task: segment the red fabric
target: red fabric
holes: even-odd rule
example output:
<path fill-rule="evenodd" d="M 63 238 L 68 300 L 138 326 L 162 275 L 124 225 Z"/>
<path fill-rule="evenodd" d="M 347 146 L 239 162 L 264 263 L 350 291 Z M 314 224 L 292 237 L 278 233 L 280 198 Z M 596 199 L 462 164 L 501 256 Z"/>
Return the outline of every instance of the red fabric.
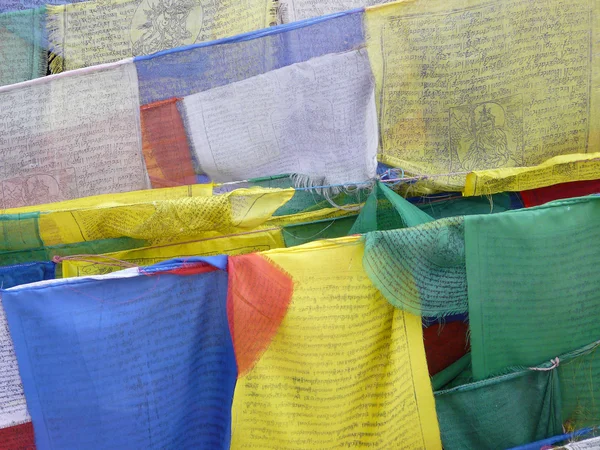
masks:
<path fill-rule="evenodd" d="M 35 444 L 33 426 L 31 422 L 1 429 L 0 430 L 0 450 L 35 450 Z"/>
<path fill-rule="evenodd" d="M 465 355 L 469 350 L 469 343 L 467 338 L 468 324 L 461 321 L 458 321 L 445 324 L 435 324 L 428 327 L 424 327 L 423 334 L 426 357 L 430 376 L 437 374 Z"/>
<path fill-rule="evenodd" d="M 600 193 L 600 180 L 591 180 L 587 181 L 580 181 L 558 184 L 551 186 L 524 191 L 520 193 L 525 207 L 530 207 L 540 205 L 554 200 L 578 197 L 593 194 Z"/>
<path fill-rule="evenodd" d="M 194 275 L 198 274 L 211 272 L 219 269 L 210 264 L 205 262 L 194 262 L 186 263 L 184 262 L 181 266 L 175 269 L 153 272 L 149 272 L 145 273 L 142 267 L 139 272 L 151 276 L 167 274 L 186 275 Z"/>
<path fill-rule="evenodd" d="M 151 183 L 153 188 L 160 188 L 194 184 L 196 179 L 186 134 L 182 119 L 177 108 L 177 99 L 170 99 L 146 105 L 141 107 L 141 121 L 143 153 Z"/>
<path fill-rule="evenodd" d="M 228 263 L 229 280 L 227 310 L 229 323 L 238 369 L 238 378 L 248 372 L 267 348 L 284 318 L 292 298 L 293 288 L 293 282 L 290 276 L 264 257 L 258 254 L 231 256 Z"/>

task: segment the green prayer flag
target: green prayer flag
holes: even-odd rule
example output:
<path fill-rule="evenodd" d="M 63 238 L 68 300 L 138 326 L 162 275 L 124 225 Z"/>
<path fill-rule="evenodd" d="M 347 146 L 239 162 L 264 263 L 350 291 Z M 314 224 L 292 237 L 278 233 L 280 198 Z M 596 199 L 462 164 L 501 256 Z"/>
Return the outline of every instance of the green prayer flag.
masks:
<path fill-rule="evenodd" d="M 584 197 L 550 203 L 542 206 L 494 215 L 467 216 L 464 220 L 465 248 L 473 374 L 475 379 L 484 379 L 503 372 L 513 366 L 533 366 L 589 344 L 600 338 L 600 278 L 597 272 L 600 262 L 600 197 Z"/>

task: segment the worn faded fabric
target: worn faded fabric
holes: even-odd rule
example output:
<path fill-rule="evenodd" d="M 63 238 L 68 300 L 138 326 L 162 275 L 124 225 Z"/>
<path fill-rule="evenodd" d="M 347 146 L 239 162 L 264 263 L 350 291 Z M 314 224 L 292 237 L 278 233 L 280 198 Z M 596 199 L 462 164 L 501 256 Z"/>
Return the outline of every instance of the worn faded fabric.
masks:
<path fill-rule="evenodd" d="M 147 104 L 163 100 L 186 97 L 193 94 L 247 79 L 267 72 L 324 55 L 352 50 L 364 44 L 363 22 L 363 10 L 354 10 L 302 22 L 265 29 L 211 42 L 207 42 L 135 58 L 139 79 L 141 104 Z"/>
<path fill-rule="evenodd" d="M 600 4 L 594 0 L 572 2 L 567 5 L 561 0 L 539 2 L 470 0 L 417 0 L 392 3 L 368 8 L 365 14 L 366 40 L 376 81 L 381 143 L 381 162 L 405 169 L 406 174 L 431 176 L 426 185 L 456 190 L 464 189 L 467 172 L 486 171 L 490 182 L 481 186 L 482 179 L 476 174 L 467 183 L 466 192 L 481 195 L 506 191 L 518 191 L 592 176 L 582 163 L 553 168 L 554 161 L 542 171 L 525 171 L 561 155 L 586 157 L 600 148 L 599 99 L 600 42 L 593 37 L 599 27 Z M 591 170 L 599 177 L 597 161 Z M 523 186 L 513 190 L 517 177 Z M 563 46 L 571 48 L 565 56 Z"/>
<path fill-rule="evenodd" d="M 218 183 L 286 173 L 297 174 L 299 186 L 321 186 L 365 181 L 376 175 L 377 129 L 373 80 L 366 51 L 353 51 L 340 54 L 322 56 L 184 98 L 182 102 L 187 130 L 193 153 L 202 170 Z"/>
<path fill-rule="evenodd" d="M 328 1 L 302 0 L 280 0 L 279 7 L 279 21 L 282 23 L 289 23 L 306 19 L 313 18 L 325 15 L 361 7 L 372 6 L 379 4 L 388 3 L 393 0 L 338 0 Z"/>
<path fill-rule="evenodd" d="M 50 68 L 53 73 L 117 61 L 125 58 L 152 53 L 205 41 L 209 41 L 267 27 L 275 22 L 275 4 L 268 0 L 252 0 L 242 3 L 232 0 L 222 0 L 218 2 L 179 0 L 105 0 L 101 2 L 91 1 L 65 5 L 47 7 L 48 13 L 47 19 L 49 47 L 52 52 Z"/>
<path fill-rule="evenodd" d="M 150 265 L 176 257 L 184 259 L 195 256 L 206 256 L 219 254 L 236 255 L 264 251 L 285 246 L 280 228 L 269 230 L 244 233 L 236 235 L 228 235 L 191 242 L 139 248 L 102 254 L 95 257 L 86 257 L 84 261 L 66 258 L 62 261 L 62 271 L 63 277 L 85 276 L 110 273 L 122 269 L 122 262 L 143 266 Z"/>
<path fill-rule="evenodd" d="M 70 3 L 77 3 L 85 0 L 69 0 L 71 1 L 63 0 L 2 0 L 2 3 L 0 3 L 0 13 L 3 13 L 11 11 L 28 10 L 46 5 L 56 5 Z"/>
<path fill-rule="evenodd" d="M 3 4 L 0 4 L 0 86 L 12 84 L 44 76 L 47 71 L 47 48 L 44 31 L 45 23 L 45 7 L 7 13 L 2 13 Z M 41 7 L 44 2 L 40 2 Z"/>
<path fill-rule="evenodd" d="M 50 77 L 0 88 L 0 127 L 3 131 L 0 143 L 0 188 L 2 193 L 0 204 L 2 208 L 12 208 L 59 201 L 100 194 L 146 189 L 149 185 L 142 155 L 137 77 L 134 63 L 127 62 L 70 73 L 66 76 Z"/>
<path fill-rule="evenodd" d="M 181 116 L 177 107 L 177 98 L 141 106 L 141 125 L 143 154 L 151 184 L 153 188 L 160 188 L 174 186 L 188 185 L 196 183 L 196 176 L 185 130 Z"/>
<path fill-rule="evenodd" d="M 370 279 L 392 305 L 416 315 L 430 317 L 443 317 L 454 314 L 462 314 L 468 311 L 467 282 L 463 217 L 442 219 L 417 226 L 395 230 L 371 232 L 365 236 L 364 268 Z"/>
<path fill-rule="evenodd" d="M 5 233 L 0 241 L 0 251 L 8 251 L 34 249 L 42 246 L 66 244 L 106 239 L 128 238 L 144 241 L 144 246 L 170 243 L 253 230 L 266 224 L 274 212 L 293 195 L 293 190 L 252 188 L 239 190 L 223 195 L 211 195 L 211 189 L 201 185 L 194 186 L 133 192 L 117 195 L 105 195 L 46 205 L 9 210 L 6 215 L 0 215 L 0 226 Z"/>

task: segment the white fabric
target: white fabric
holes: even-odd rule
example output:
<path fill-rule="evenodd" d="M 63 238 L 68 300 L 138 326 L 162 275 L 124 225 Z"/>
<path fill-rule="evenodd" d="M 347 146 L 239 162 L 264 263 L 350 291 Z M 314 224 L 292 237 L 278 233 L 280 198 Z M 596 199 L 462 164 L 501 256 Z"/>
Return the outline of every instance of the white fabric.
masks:
<path fill-rule="evenodd" d="M 8 326 L 5 313 L 2 305 L 0 302 L 0 428 L 4 428 L 31 421 L 31 419 L 27 410 L 26 402 L 13 345 Z"/>
<path fill-rule="evenodd" d="M 132 60 L 89 70 L 74 71 L 60 76 L 44 78 L 7 87 L 0 89 L 0 208 L 11 208 L 59 201 L 100 194 L 123 192 L 150 188 L 142 154 L 138 87 L 136 70 Z"/>
<path fill-rule="evenodd" d="M 596 437 L 594 438 L 588 439 L 584 441 L 576 442 L 565 445 L 564 449 L 577 450 L 595 450 L 600 449 L 600 437 Z"/>
<path fill-rule="evenodd" d="M 376 176 L 378 138 L 373 76 L 366 51 L 358 50 L 339 54 L 332 54 L 289 66 L 237 82 L 186 97 L 182 100 L 187 130 L 193 153 L 201 167 L 214 181 L 221 182 L 243 180 L 255 177 L 292 173 L 302 175 L 311 186 L 361 182 Z"/>

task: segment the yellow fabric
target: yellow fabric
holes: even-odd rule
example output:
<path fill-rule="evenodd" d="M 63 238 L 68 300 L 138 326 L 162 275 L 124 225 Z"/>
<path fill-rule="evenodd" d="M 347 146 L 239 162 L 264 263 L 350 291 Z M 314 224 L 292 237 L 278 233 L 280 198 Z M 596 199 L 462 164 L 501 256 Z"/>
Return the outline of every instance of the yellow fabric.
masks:
<path fill-rule="evenodd" d="M 169 194 L 165 192 L 166 200 L 150 201 L 152 193 L 160 190 L 138 191 L 139 198 L 130 193 L 125 196 L 126 201 L 120 202 L 120 195 L 113 195 L 113 203 L 94 203 L 98 200 L 91 201 L 92 206 L 84 206 L 86 198 L 60 204 L 58 210 L 51 210 L 52 205 L 45 205 L 46 210 L 40 214 L 38 221 L 40 237 L 45 245 L 56 245 L 103 239 L 126 237 L 145 240 L 150 245 L 180 242 L 218 236 L 255 229 L 268 220 L 276 210 L 288 201 L 294 194 L 294 189 L 269 189 L 261 188 L 239 189 L 226 194 L 207 196 L 205 191 L 200 189 L 197 196 L 184 196 L 185 188 L 175 188 L 174 198 L 168 198 Z M 19 210 L 5 210 L 9 215 L 23 211 Z M 183 194 L 178 199 L 176 193 Z"/>
<path fill-rule="evenodd" d="M 320 220 L 324 220 L 354 215 L 358 214 L 359 210 L 352 210 L 349 208 L 354 208 L 360 205 L 345 205 L 345 210 L 333 208 L 325 208 L 318 210 L 287 215 L 277 216 L 272 217 L 266 224 L 266 226 L 282 226 L 306 223 Z"/>
<path fill-rule="evenodd" d="M 520 191 L 543 187 L 565 182 L 591 180 L 600 178 L 600 153 L 562 155 L 551 159 L 535 167 L 523 167 L 472 172 L 468 175 L 463 195 L 468 196 L 488 195 L 501 192 L 512 191 Z"/>
<path fill-rule="evenodd" d="M 47 22 L 49 45 L 54 55 L 49 68 L 54 73 L 116 61 L 133 56 L 139 56 L 173 48 L 222 38 L 267 27 L 275 20 L 274 2 L 267 0 L 248 0 L 241 2 L 234 0 L 183 2 L 158 2 L 154 0 L 103 0 L 99 2 L 92 1 L 56 6 L 47 6 Z M 160 9 L 166 6 L 166 12 Z"/>
<path fill-rule="evenodd" d="M 81 198 L 59 202 L 2 210 L 6 214 L 12 214 L 32 212 L 57 211 L 83 209 L 97 207 L 110 207 L 165 200 L 171 200 L 186 197 L 211 196 L 213 192 L 213 184 L 197 184 L 193 185 L 168 188 L 143 190 L 114 194 L 106 194 Z"/>
<path fill-rule="evenodd" d="M 376 83 L 381 142 L 380 161 L 403 169 L 407 175 L 439 175 L 429 181 L 444 190 L 463 190 L 467 172 L 493 169 L 536 166 L 556 156 L 600 151 L 600 41 L 595 36 L 600 26 L 600 4 L 599 0 L 525 2 L 518 0 L 491 2 L 484 0 L 411 0 L 367 8 L 365 15 L 367 44 Z M 547 182 L 558 183 L 565 177 L 551 174 Z M 595 178 L 600 177 L 600 172 L 594 167 Z M 537 181 L 527 187 L 538 187 Z"/>
<path fill-rule="evenodd" d="M 381 449 L 416 448 L 441 449 L 441 445 L 434 401 L 425 359 L 420 318 L 394 308 L 387 302 L 370 282 L 362 268 L 363 242 L 355 237 L 317 242 L 293 248 L 269 251 L 261 254 L 293 277 L 294 291 L 289 310 L 270 345 L 252 370 L 238 381 L 234 397 L 232 421 L 232 449 L 314 449 L 364 447 Z"/>
<path fill-rule="evenodd" d="M 96 258 L 90 257 L 82 257 L 88 261 L 68 260 L 62 261 L 62 277 L 72 277 L 104 274 L 123 269 L 122 265 L 110 265 L 114 262 L 109 259 L 122 261 L 141 266 L 154 264 L 169 259 L 178 257 L 183 258 L 190 256 L 206 256 L 223 254 L 236 255 L 268 250 L 285 246 L 281 234 L 281 230 L 267 230 L 245 234 L 226 236 L 200 241 L 145 248 L 109 253 Z M 96 259 L 97 263 L 89 262 Z"/>

